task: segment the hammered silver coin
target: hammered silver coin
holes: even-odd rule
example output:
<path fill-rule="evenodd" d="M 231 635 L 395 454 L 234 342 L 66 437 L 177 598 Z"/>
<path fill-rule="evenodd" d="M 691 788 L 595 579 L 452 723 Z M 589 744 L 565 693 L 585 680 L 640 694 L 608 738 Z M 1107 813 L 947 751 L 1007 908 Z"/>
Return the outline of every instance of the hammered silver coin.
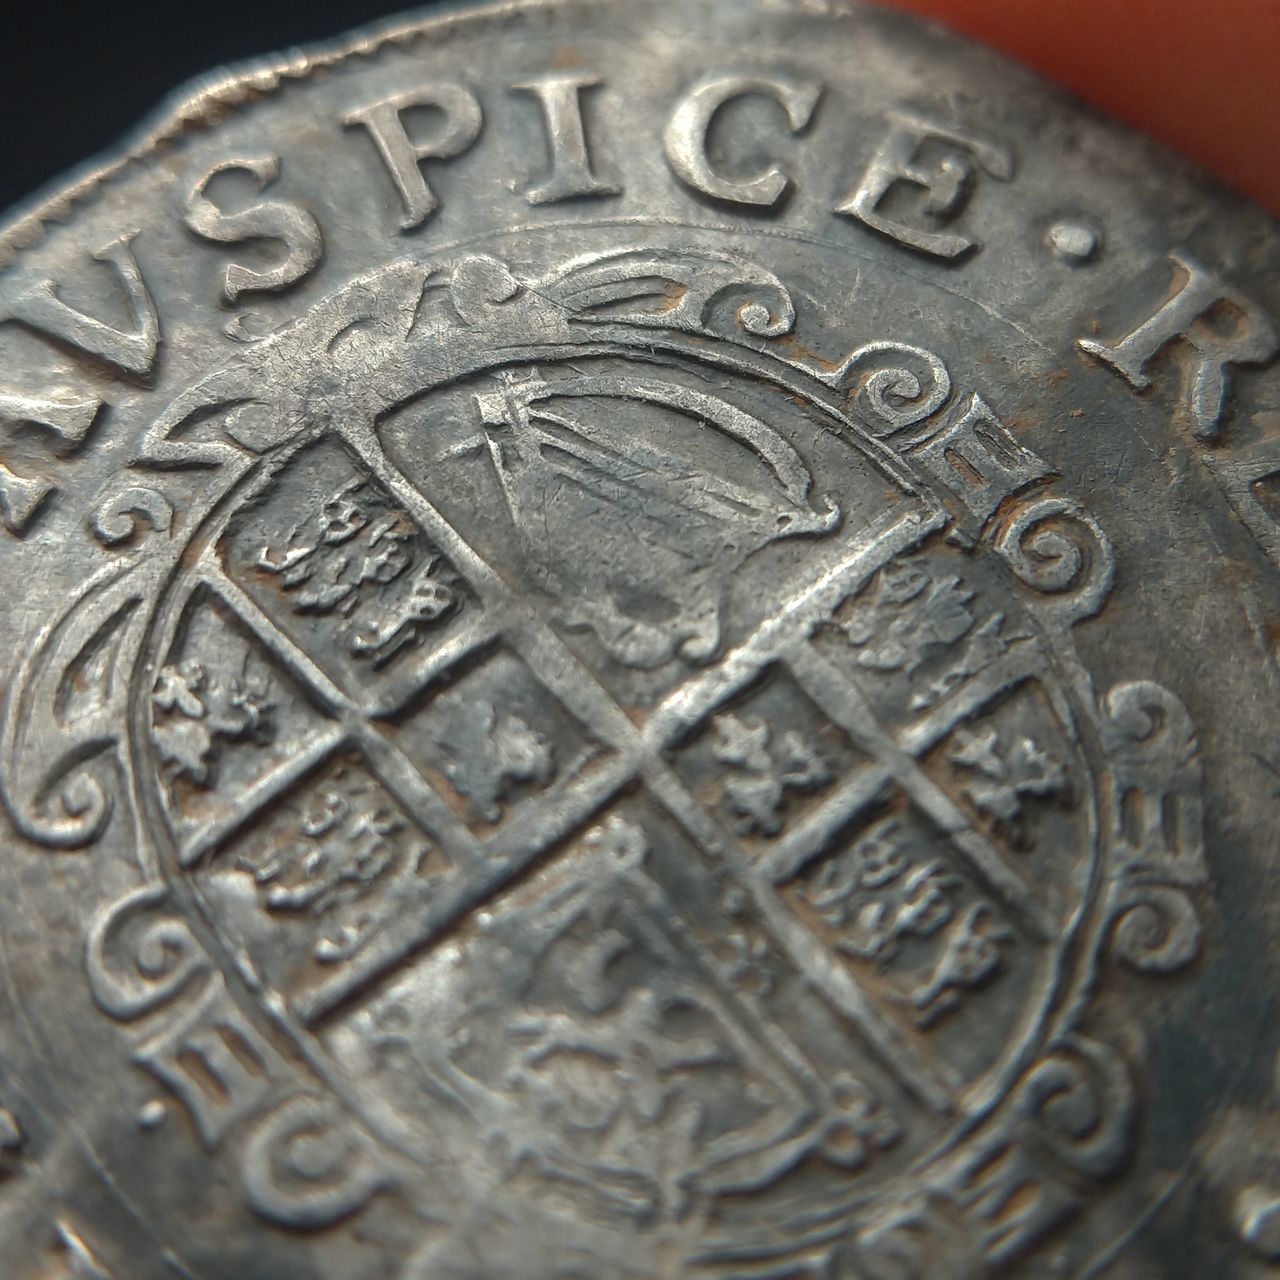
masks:
<path fill-rule="evenodd" d="M 0 226 L 0 664 L 7 692 L 0 732 L 0 1269 L 8 1280 L 971 1280 L 1192 1280 L 1280 1275 L 1277 791 L 1280 786 L 1280 237 L 1276 223 L 1176 158 L 983 49 L 901 15 L 834 0 L 533 0 L 418 19 L 210 81 L 122 151 Z"/>

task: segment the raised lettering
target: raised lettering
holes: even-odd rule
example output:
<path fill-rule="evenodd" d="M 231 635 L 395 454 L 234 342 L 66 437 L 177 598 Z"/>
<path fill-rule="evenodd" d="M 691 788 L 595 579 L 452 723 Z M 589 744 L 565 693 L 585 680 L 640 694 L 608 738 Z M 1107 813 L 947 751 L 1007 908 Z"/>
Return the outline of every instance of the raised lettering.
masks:
<path fill-rule="evenodd" d="M 73 452 L 82 445 L 102 405 L 102 401 L 94 398 L 39 399 L 0 391 L 0 432 L 8 433 L 25 426 L 43 427 L 54 434 L 53 448 L 60 454 Z M 19 536 L 25 533 L 45 500 L 57 489 L 48 479 L 22 477 L 0 462 L 0 518 L 9 531 Z"/>
<path fill-rule="evenodd" d="M 349 113 L 342 122 L 349 126 L 363 126 L 368 132 L 395 185 L 406 211 L 400 227 L 404 232 L 423 224 L 439 206 L 439 199 L 427 183 L 421 165 L 427 159 L 442 160 L 458 156 L 469 148 L 478 136 L 484 123 L 481 107 L 474 95 L 460 85 L 437 81 L 418 90 L 384 99 Z M 431 139 L 424 142 L 411 139 L 406 127 L 405 114 L 416 108 L 435 109 L 444 119 Z"/>
<path fill-rule="evenodd" d="M 112 265 L 125 289 L 134 323 L 133 330 L 122 330 L 71 307 L 59 298 L 56 282 L 43 279 L 19 294 L 9 305 L 9 317 L 31 328 L 101 360 L 124 373 L 143 378 L 151 374 L 161 339 L 158 317 L 150 294 L 131 248 L 132 236 L 123 236 L 94 253 L 94 258 Z"/>
<path fill-rule="evenodd" d="M 890 113 L 890 128 L 857 189 L 836 207 L 836 212 L 854 218 L 875 231 L 911 249 L 942 259 L 954 260 L 979 247 L 980 242 L 968 236 L 940 229 L 957 219 L 969 203 L 978 168 L 1001 181 L 1010 181 L 1014 171 L 1013 155 L 1007 147 L 987 141 L 967 132 L 935 123 L 902 111 Z M 923 189 L 925 196 L 919 210 L 926 224 L 910 223 L 887 213 L 883 207 L 891 191 L 903 183 Z M 931 143 L 942 148 L 942 154 L 929 163 L 924 154 Z"/>
<path fill-rule="evenodd" d="M 1218 479 L 1235 512 L 1251 533 L 1258 544 L 1276 566 L 1280 568 L 1280 524 L 1272 506 L 1263 501 L 1267 481 L 1280 483 L 1280 439 L 1261 441 L 1247 449 L 1228 455 L 1206 455 L 1205 461 Z"/>
<path fill-rule="evenodd" d="M 56 489 L 52 483 L 42 478 L 30 478 L 19 475 L 0 462 L 0 517 L 8 531 L 20 537 L 26 533 L 40 508 Z"/>
<path fill-rule="evenodd" d="M 542 108 L 548 142 L 551 171 L 549 177 L 526 191 L 526 198 L 530 204 L 544 204 L 579 197 L 618 195 L 623 188 L 596 175 L 592 165 L 583 113 L 582 98 L 583 90 L 601 85 L 601 77 L 587 74 L 551 73 L 514 86 L 514 90 L 536 96 Z"/>
<path fill-rule="evenodd" d="M 808 126 L 822 93 L 822 86 L 777 76 L 715 76 L 698 83 L 677 107 L 663 138 L 668 162 L 679 179 L 693 189 L 717 200 L 772 208 L 777 206 L 792 188 L 793 181 L 777 164 L 749 179 L 734 180 L 714 171 L 708 153 L 708 132 L 716 114 L 732 100 L 751 95 L 771 96 L 784 110 L 791 133 L 800 133 Z"/>
<path fill-rule="evenodd" d="M 315 218 L 298 204 L 279 200 L 263 200 L 237 213 L 225 212 L 206 195 L 209 185 L 221 174 L 239 172 L 251 174 L 260 192 L 280 176 L 279 157 L 265 154 L 225 160 L 204 172 L 191 189 L 184 206 L 185 224 L 200 238 L 220 244 L 234 244 L 253 239 L 277 240 L 285 246 L 286 256 L 278 266 L 264 272 L 235 263 L 228 265 L 223 274 L 222 296 L 228 304 L 234 304 L 245 292 L 276 292 L 287 288 L 313 271 L 323 256 L 323 237 Z"/>
<path fill-rule="evenodd" d="M 1179 341 L 1191 347 L 1198 356 L 1186 393 L 1187 407 L 1191 410 L 1193 435 L 1202 440 L 1215 439 L 1225 410 L 1231 365 L 1263 364 L 1280 352 L 1280 332 L 1258 305 L 1186 255 L 1174 254 L 1171 258 L 1184 277 L 1181 286 L 1153 316 L 1113 346 L 1093 339 L 1079 339 L 1079 346 L 1117 370 L 1136 390 L 1144 391 L 1153 384 L 1145 369 L 1168 346 Z M 1218 322 L 1229 314 L 1235 321 L 1228 332 Z"/>

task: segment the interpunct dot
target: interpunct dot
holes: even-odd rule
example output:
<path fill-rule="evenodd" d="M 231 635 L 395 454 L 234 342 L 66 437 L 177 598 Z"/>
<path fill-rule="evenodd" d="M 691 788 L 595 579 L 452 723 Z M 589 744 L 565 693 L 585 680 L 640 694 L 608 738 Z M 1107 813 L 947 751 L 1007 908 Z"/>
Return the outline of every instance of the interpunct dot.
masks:
<path fill-rule="evenodd" d="M 1096 228 L 1082 221 L 1064 220 L 1052 225 L 1047 233 L 1046 240 L 1055 257 L 1071 265 L 1083 265 L 1096 259 L 1102 249 L 1102 235 Z"/>
<path fill-rule="evenodd" d="M 163 1101 L 157 1099 L 148 1102 L 140 1109 L 137 1118 L 138 1125 L 145 1130 L 154 1130 L 164 1123 L 167 1115 L 167 1109 Z"/>

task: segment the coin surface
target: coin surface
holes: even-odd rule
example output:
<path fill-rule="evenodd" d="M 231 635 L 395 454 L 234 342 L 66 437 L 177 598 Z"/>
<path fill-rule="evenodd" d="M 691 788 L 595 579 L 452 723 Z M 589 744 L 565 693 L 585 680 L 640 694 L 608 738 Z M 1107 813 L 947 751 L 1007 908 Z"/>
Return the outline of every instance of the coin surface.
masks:
<path fill-rule="evenodd" d="M 245 71 L 203 87 L 124 151 L 0 228 L 0 571 L 7 586 L 0 779 L 8 828 L 0 882 L 0 1248 L 14 1280 L 456 1280 L 496 1277 L 920 1280 L 1262 1276 L 1280 1273 L 1275 912 L 1280 756 L 1280 228 L 1149 141 L 1101 119 L 996 55 L 903 16 L 836 0 L 556 0 L 458 10 Z"/>

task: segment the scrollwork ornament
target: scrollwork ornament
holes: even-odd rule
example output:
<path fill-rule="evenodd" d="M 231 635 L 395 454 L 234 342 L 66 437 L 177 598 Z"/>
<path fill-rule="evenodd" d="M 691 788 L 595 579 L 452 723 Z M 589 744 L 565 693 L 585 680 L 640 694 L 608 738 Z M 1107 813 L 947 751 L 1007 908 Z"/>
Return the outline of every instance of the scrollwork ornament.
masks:
<path fill-rule="evenodd" d="M 1115 555 L 1109 539 L 1093 516 L 1072 499 L 1054 496 L 1035 498 L 1017 508 L 1009 522 L 998 532 L 994 543 L 1020 581 L 1045 597 L 1044 607 L 1070 624 L 1098 614 L 1105 602 L 1115 579 Z"/>
<path fill-rule="evenodd" d="M 249 1139 L 244 1158 L 244 1185 L 253 1210 L 276 1225 L 306 1232 L 328 1228 L 360 1211 L 372 1197 L 392 1184 L 393 1175 L 377 1156 L 371 1143 L 339 1114 L 331 1101 L 308 1095 L 300 1095 L 286 1102 L 263 1121 Z"/>
<path fill-rule="evenodd" d="M 136 545 L 150 533 L 169 533 L 174 517 L 173 505 L 166 496 L 152 488 L 137 485 L 127 487 L 106 496 L 93 513 L 89 522 L 90 530 L 102 545 L 113 549 Z"/>
<path fill-rule="evenodd" d="M 309 523 L 292 510 L 267 541 L 246 544 L 254 578 L 235 565 L 234 532 L 213 536 L 212 589 L 254 596 L 272 618 L 354 616 L 423 538 L 424 510 L 407 473 L 396 486 L 378 424 L 440 393 L 465 400 L 475 434 L 451 454 L 491 466 L 525 562 L 555 601 L 555 625 L 593 640 L 613 663 L 659 682 L 677 661 L 726 683 L 714 696 L 715 761 L 734 772 L 739 835 L 778 833 L 792 804 L 827 803 L 833 771 L 822 732 L 774 732 L 764 718 L 728 709 L 751 684 L 752 648 L 795 619 L 796 638 L 768 661 L 794 662 L 825 717 L 849 694 L 817 648 L 822 620 L 851 598 L 840 657 L 867 672 L 905 672 L 944 660 L 911 707 L 946 716 L 946 701 L 1004 667 L 1031 661 L 1040 618 L 1063 655 L 1071 625 L 1103 608 L 1115 563 L 1103 529 L 1077 502 L 1047 491 L 1054 476 L 972 391 L 951 422 L 912 432 L 951 404 L 952 374 L 930 350 L 889 340 L 864 343 L 838 364 L 792 357 L 796 308 L 783 281 L 751 262 L 671 250 L 631 249 L 576 260 L 538 277 L 482 252 L 432 264 L 402 260 L 358 279 L 171 400 L 146 436 L 147 466 L 220 468 L 225 484 L 260 469 L 280 478 L 299 456 L 365 460 L 332 488 Z M 252 1212 L 277 1229 L 318 1232 L 363 1212 L 399 1175 L 341 1106 L 286 1073 L 239 1014 L 228 983 L 159 888 L 145 888 L 96 922 L 89 944 L 89 975 L 97 1004 L 120 1022 L 146 1019 L 212 972 L 176 1034 L 152 1029 L 137 1057 L 184 1102 L 211 1152 L 244 1126 L 241 1176 Z M 1077 1210 L 1072 1182 L 1116 1177 L 1130 1150 L 1136 1103 L 1117 1056 L 1059 1026 L 1049 1054 L 1029 1037 L 1010 1059 L 999 1107 L 930 1172 L 928 1192 L 909 1206 L 896 1196 L 843 1215 L 841 1245 L 861 1275 L 930 1280 L 1002 1262 Z M 891 913 L 874 901 L 854 919 L 864 959 L 870 944 L 891 965 L 899 933 L 946 940 L 931 978 L 906 998 L 947 1020 L 1000 981 L 1021 939 L 994 901 L 951 907 L 958 879 L 927 860 L 909 868 L 887 829 L 862 846 L 869 867 L 831 875 L 829 917 L 840 928 L 839 894 L 869 880 L 905 898 Z M 372 811 L 373 844 L 343 850 L 324 839 L 346 802 L 336 791 L 303 819 L 304 840 L 230 864 L 234 833 L 178 855 L 185 875 L 253 876 L 268 917 L 242 934 L 345 909 L 347 893 L 376 902 L 377 865 L 394 851 L 398 815 Z M 729 371 L 748 369 L 783 391 L 787 404 L 821 413 L 830 438 L 859 449 L 920 485 L 922 508 L 895 530 L 873 588 L 852 556 L 832 568 L 827 549 L 856 519 L 784 417 L 740 408 Z M 990 726 L 958 735 L 947 757 L 964 775 L 962 794 L 1018 856 L 1035 845 L 1035 812 L 1073 809 L 1075 727 L 1050 746 L 1039 729 L 1003 733 Z M 630 1029 L 582 1037 L 582 1022 L 608 1021 L 608 948 L 630 946 L 625 920 L 602 925 L 590 908 L 604 950 L 582 962 L 590 1010 L 528 1019 L 518 1064 L 494 1080 L 466 1081 L 470 1028 L 454 1028 L 444 1089 L 503 1116 L 511 1088 L 540 1093 L 565 1045 L 606 1060 L 659 1033 L 655 1005 L 618 1003 Z M 195 788 L 216 793 L 205 737 L 185 722 L 219 707 L 224 754 L 253 776 L 281 721 L 283 681 L 265 678 L 267 659 L 226 687 L 166 653 L 162 705 L 179 748 L 165 757 Z M 834 1167 L 863 1168 L 908 1137 L 881 1097 L 850 1076 L 834 1126 L 727 1154 L 723 1188 L 762 1188 L 804 1150 Z M 460 758 L 443 765 L 451 787 L 484 797 L 463 819 L 501 827 L 521 797 L 553 782 L 560 757 L 544 724 L 505 714 L 495 699 L 472 737 L 443 736 L 455 756 L 498 750 L 497 773 L 472 777 Z M 1116 958 L 1150 970 L 1185 963 L 1184 930 L 1148 939 L 1148 910 L 1178 893 L 1123 803 L 1108 835 L 1106 906 Z M 629 598 L 611 599 L 618 568 L 595 574 L 596 523 L 627 502 L 633 478 L 652 508 L 665 501 L 717 533 L 675 559 L 692 604 L 658 579 L 661 530 L 649 542 L 650 565 L 630 567 Z M 745 559 L 786 538 L 823 571 L 740 655 L 727 658 L 718 585 L 697 554 L 733 580 Z M 1152 767 L 1190 734 L 1156 686 L 1114 689 L 1098 715 L 1116 792 L 1160 780 Z M 713 1160 L 673 1187 L 645 1166 L 616 1178 L 594 1150 L 578 1165 L 554 1104 L 538 1113 L 529 1149 L 570 1181 L 589 1169 L 608 1212 L 681 1212 L 698 1178 L 715 1187 Z M 314 1025 L 341 1009 L 364 982 L 347 974 L 382 921 L 364 906 L 309 952 L 327 962 L 320 994 L 272 1008 Z M 621 474 L 643 416 L 698 429 L 751 483 L 722 489 L 685 457 L 638 451 Z M 444 627 L 474 617 L 464 533 L 439 553 L 412 606 L 424 610 L 447 576 L 450 608 L 429 615 Z M 121 547 L 167 512 L 135 491 L 112 496 L 95 526 L 101 541 Z M 1034 1178 L 1044 1205 L 1025 1229 L 989 1229 L 981 1214 L 1005 1192 L 1005 1159 L 1016 1177 Z M 691 1122 L 695 1110 L 652 1113 L 667 1084 L 612 1066 L 662 1133 Z M 965 575 L 979 546 L 996 557 L 1011 600 L 992 613 Z M 546 517 L 546 474 L 590 496 L 569 536 Z M 553 932 L 568 925 L 605 873 L 596 850 L 581 883 L 552 900 Z M 995 874 L 1045 940 L 1059 928 L 1013 875 Z M 637 893 L 655 918 L 667 918 L 665 891 L 644 869 L 610 896 Z M 386 630 L 410 655 L 433 642 L 419 612 Z M 823 940 L 783 932 L 779 945 L 809 974 Z M 947 1092 L 918 1061 L 913 1086 L 942 1109 Z M 823 974 L 848 1011 L 850 976 L 834 956 Z M 953 438 L 968 465 L 932 491 Z M 1184 751 L 1174 772 L 1187 805 L 1193 789 Z M 910 1048 L 896 1033 L 876 1027 L 892 1059 Z M 589 779 L 599 747 L 587 745 L 572 767 Z M 184 594 L 174 616 L 193 617 L 203 597 Z M 1095 827 L 1079 824 L 1080 847 L 1096 857 Z M 211 1101 L 200 1090 L 210 1073 L 229 1093 Z M 955 501 L 969 508 L 965 533 L 954 522 Z M 271 767 L 305 791 L 285 761 Z M 171 806 L 186 801 L 162 774 Z M 663 946 L 699 946 L 681 935 Z"/>
<path fill-rule="evenodd" d="M 1196 959 L 1201 950 L 1203 931 L 1195 905 L 1184 889 L 1162 884 L 1139 884 L 1128 888 L 1116 896 L 1111 939 L 1114 956 L 1131 966 L 1145 972 L 1168 973 L 1184 968 Z"/>
<path fill-rule="evenodd" d="M 1131 1152 L 1137 1100 L 1126 1067 L 1114 1048 L 1077 1036 L 1070 1036 L 1037 1064 L 1026 1077 L 1018 1093 L 1017 1108 L 1032 1126 L 1032 1132 L 1065 1164 L 1088 1177 L 1098 1179 L 1114 1176 L 1122 1169 Z"/>
<path fill-rule="evenodd" d="M 1198 745 L 1187 710 L 1173 694 L 1154 682 L 1144 681 L 1115 686 L 1106 696 L 1103 741 L 1108 753 L 1110 843 L 1112 866 L 1111 906 L 1113 954 L 1123 962 L 1142 971 L 1167 973 L 1187 966 L 1199 955 L 1203 932 L 1191 894 L 1208 882 L 1208 869 L 1204 851 L 1202 777 Z"/>
<path fill-rule="evenodd" d="M 952 388 L 951 376 L 940 356 L 921 348 L 888 341 L 869 343 L 851 353 L 832 374 L 825 375 L 825 379 L 848 391 L 853 410 L 877 437 L 891 435 L 924 422 L 938 412 L 950 399 Z"/>
<path fill-rule="evenodd" d="M 78 761 L 66 761 L 62 767 L 50 770 L 33 803 L 20 804 L 16 799 L 10 799 L 10 812 L 19 833 L 53 851 L 77 852 L 96 841 L 106 829 L 114 810 L 115 798 L 106 783 Z"/>
<path fill-rule="evenodd" d="M 539 294 L 563 304 L 571 321 L 602 324 L 614 323 L 697 334 L 772 339 L 791 333 L 797 317 L 790 293 L 776 275 L 758 266 L 723 255 L 700 252 L 661 253 L 636 249 L 582 259 L 566 266 L 537 288 Z"/>
<path fill-rule="evenodd" d="M 90 529 L 105 548 L 138 553 L 105 565 L 37 636 L 13 676 L 7 693 L 0 744 L 0 795 L 17 830 L 46 849 L 76 853 L 101 840 L 118 808 L 118 798 L 129 768 L 120 748 L 130 716 L 130 683 L 156 592 L 185 545 L 171 536 L 175 515 L 171 501 L 156 488 L 128 484 L 104 497 L 88 520 Z M 183 515 L 194 523 L 221 492 L 219 484 L 209 484 Z"/>
<path fill-rule="evenodd" d="M 99 1007 L 111 1017 L 124 1022 L 134 1021 L 172 1001 L 200 974 L 208 971 L 210 963 L 185 920 L 168 907 L 168 892 L 163 884 L 143 887 L 101 912 L 91 928 L 86 945 L 86 965 L 91 991 Z"/>
<path fill-rule="evenodd" d="M 790 244 L 740 254 L 634 240 L 588 255 L 477 236 L 451 251 L 407 239 L 322 297 L 257 313 L 223 366 L 174 375 L 129 461 L 157 484 L 109 482 L 84 522 L 105 570 L 39 638 L 10 696 L 0 768 L 19 831 L 54 848 L 99 845 L 104 885 L 136 849 L 149 881 L 91 919 L 84 956 L 90 993 L 154 1095 L 132 1114 L 139 1142 L 193 1141 L 241 1182 L 245 1225 L 275 1243 L 339 1239 L 335 1258 L 386 1231 L 414 1276 L 472 1246 L 467 1227 L 493 1210 L 497 1232 L 549 1231 L 546 1258 L 640 1242 L 631 1275 L 855 1275 L 872 1280 L 955 1280 L 1038 1264 L 1036 1252 L 1129 1167 L 1137 1093 L 1120 1054 L 1084 1036 L 1102 954 L 1147 973 L 1187 966 L 1202 944 L 1193 894 L 1206 882 L 1198 746 L 1185 708 L 1160 685 L 1120 684 L 1099 701 L 1071 629 L 1106 606 L 1116 558 L 1099 521 L 1069 496 L 993 374 L 904 340 L 944 336 L 868 295 L 858 268 L 838 322 L 823 321 L 814 274 L 786 269 Z M 562 113 L 587 82 L 559 78 L 537 101 Z M 202 496 L 180 503 L 159 482 L 193 470 Z"/>
<path fill-rule="evenodd" d="M 84 591 L 75 604 L 41 635 L 9 688 L 0 751 L 0 788 L 13 823 L 23 835 L 49 849 L 74 851 L 92 844 L 104 833 L 116 803 L 106 776 L 110 774 L 109 753 L 119 743 L 124 715 L 122 681 L 114 678 L 117 668 L 127 663 L 132 641 L 137 640 L 139 605 L 146 589 L 133 563 L 106 571 Z"/>
<path fill-rule="evenodd" d="M 1109 757 L 1128 778 L 1143 778 L 1153 784 L 1179 782 L 1179 792 L 1193 797 L 1199 790 L 1200 771 L 1197 763 L 1198 745 L 1190 716 L 1181 701 L 1167 689 L 1151 681 L 1136 681 L 1115 686 L 1108 693 L 1105 702 L 1104 743 Z"/>

